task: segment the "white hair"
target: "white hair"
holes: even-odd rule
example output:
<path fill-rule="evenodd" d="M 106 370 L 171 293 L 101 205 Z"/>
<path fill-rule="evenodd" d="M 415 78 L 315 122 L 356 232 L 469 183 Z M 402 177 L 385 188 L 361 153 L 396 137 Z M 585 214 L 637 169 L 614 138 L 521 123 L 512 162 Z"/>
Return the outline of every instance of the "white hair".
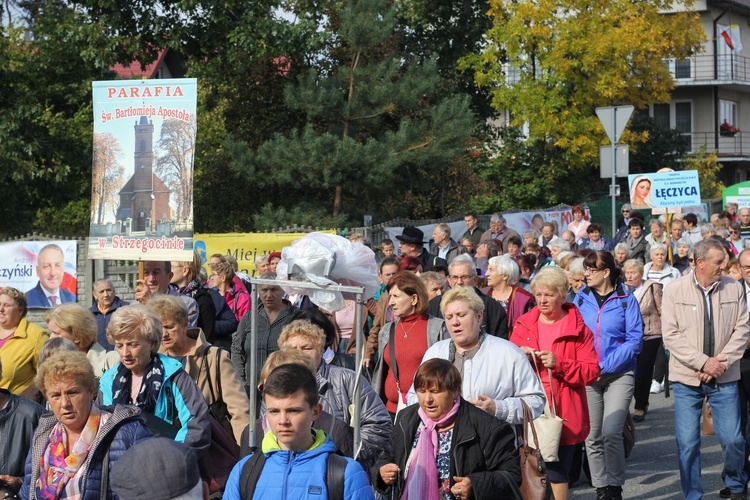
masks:
<path fill-rule="evenodd" d="M 555 240 L 547 244 L 548 247 L 552 247 L 560 249 L 562 251 L 570 251 L 570 244 L 566 241 L 561 239 L 559 240 Z"/>
<path fill-rule="evenodd" d="M 489 259 L 488 266 L 495 270 L 499 274 L 509 276 L 507 281 L 508 285 L 513 285 L 518 282 L 520 275 L 520 268 L 516 260 L 503 254 L 502 256 L 496 256 Z"/>

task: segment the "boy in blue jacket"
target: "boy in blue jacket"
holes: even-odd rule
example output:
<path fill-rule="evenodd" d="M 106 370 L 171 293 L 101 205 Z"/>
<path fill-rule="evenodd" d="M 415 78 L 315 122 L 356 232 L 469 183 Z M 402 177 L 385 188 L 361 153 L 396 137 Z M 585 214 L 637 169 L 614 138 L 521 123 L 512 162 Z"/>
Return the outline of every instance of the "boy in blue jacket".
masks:
<path fill-rule="evenodd" d="M 318 401 L 318 391 L 316 379 L 307 367 L 295 364 L 287 364 L 274 369 L 264 383 L 263 394 L 269 428 L 262 442 L 263 460 L 251 455 L 240 460 L 230 474 L 223 498 L 227 500 L 264 499 L 275 499 L 284 498 L 289 500 L 314 498 L 325 499 L 329 497 L 327 480 L 329 476 L 328 455 L 336 455 L 336 449 L 331 439 L 323 431 L 311 429 L 311 424 L 320 414 L 322 407 Z M 345 463 L 343 478 L 343 500 L 375 499 L 366 474 L 360 465 L 351 458 L 335 457 Z M 263 468 L 259 471 L 242 470 L 249 461 L 248 467 Z"/>

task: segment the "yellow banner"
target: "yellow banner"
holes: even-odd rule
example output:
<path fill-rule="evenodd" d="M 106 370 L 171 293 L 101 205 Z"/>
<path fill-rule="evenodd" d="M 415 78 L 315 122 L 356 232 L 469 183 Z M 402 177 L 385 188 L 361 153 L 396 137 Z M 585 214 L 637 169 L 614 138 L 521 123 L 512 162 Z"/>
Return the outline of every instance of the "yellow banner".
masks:
<path fill-rule="evenodd" d="M 200 254 L 204 266 L 212 254 L 231 254 L 237 259 L 239 271 L 247 274 L 252 277 L 256 275 L 255 260 L 258 256 L 269 254 L 276 251 L 281 251 L 283 247 L 290 246 L 293 242 L 309 233 L 225 233 L 221 234 L 195 233 L 194 238 L 194 247 Z M 327 234 L 335 234 L 335 230 L 320 231 Z"/>

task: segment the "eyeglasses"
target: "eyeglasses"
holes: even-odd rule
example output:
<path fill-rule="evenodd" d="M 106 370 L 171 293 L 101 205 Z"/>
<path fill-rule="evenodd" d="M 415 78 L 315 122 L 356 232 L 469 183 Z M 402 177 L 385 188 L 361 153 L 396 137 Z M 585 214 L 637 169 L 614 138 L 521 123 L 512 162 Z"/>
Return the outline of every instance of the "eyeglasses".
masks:
<path fill-rule="evenodd" d="M 464 275 L 458 276 L 453 275 L 449 276 L 449 280 L 456 282 L 456 281 L 463 282 L 467 282 L 469 281 L 474 277 L 469 275 Z"/>
<path fill-rule="evenodd" d="M 621 213 L 623 214 L 627 214 L 631 212 L 628 210 L 622 210 Z"/>
<path fill-rule="evenodd" d="M 739 231 L 735 230 L 730 230 L 729 233 L 732 234 L 739 234 Z"/>
<path fill-rule="evenodd" d="M 601 269 L 591 268 L 592 267 L 587 267 L 585 268 L 584 269 L 584 274 L 587 273 L 591 274 L 592 273 L 599 271 L 601 271 Z"/>

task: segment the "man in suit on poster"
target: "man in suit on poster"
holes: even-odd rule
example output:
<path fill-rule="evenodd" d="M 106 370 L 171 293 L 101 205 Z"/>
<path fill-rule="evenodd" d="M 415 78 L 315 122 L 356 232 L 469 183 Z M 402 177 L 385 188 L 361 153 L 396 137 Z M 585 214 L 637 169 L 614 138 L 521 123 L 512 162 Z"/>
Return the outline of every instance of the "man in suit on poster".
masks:
<path fill-rule="evenodd" d="M 76 302 L 76 295 L 60 287 L 64 276 L 64 254 L 61 248 L 55 244 L 48 244 L 41 249 L 38 255 L 37 260 L 36 272 L 39 279 L 38 285 L 26 292 L 28 307 L 33 308 L 50 308 L 63 303 Z"/>

